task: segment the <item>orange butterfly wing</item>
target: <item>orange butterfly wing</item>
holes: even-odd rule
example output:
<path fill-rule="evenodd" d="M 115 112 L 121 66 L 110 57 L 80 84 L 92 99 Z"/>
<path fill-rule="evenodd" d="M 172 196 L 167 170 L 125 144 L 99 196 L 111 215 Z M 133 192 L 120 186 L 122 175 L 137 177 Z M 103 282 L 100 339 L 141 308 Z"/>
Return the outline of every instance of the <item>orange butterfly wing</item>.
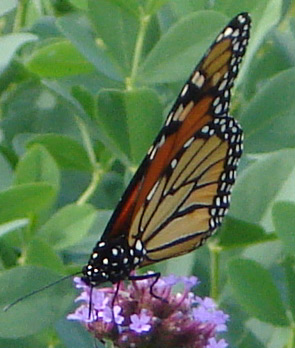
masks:
<path fill-rule="evenodd" d="M 218 227 L 229 206 L 231 187 L 234 183 L 237 166 L 242 152 L 242 132 L 237 122 L 228 115 L 230 92 L 249 39 L 250 19 L 248 13 L 242 13 L 234 18 L 219 35 L 195 69 L 181 91 L 164 125 L 128 187 L 113 214 L 101 239 L 114 239 L 122 236 L 127 238 L 130 246 L 134 245 L 136 238 L 140 238 L 144 244 L 147 252 L 146 260 L 142 265 L 185 253 L 202 244 Z"/>

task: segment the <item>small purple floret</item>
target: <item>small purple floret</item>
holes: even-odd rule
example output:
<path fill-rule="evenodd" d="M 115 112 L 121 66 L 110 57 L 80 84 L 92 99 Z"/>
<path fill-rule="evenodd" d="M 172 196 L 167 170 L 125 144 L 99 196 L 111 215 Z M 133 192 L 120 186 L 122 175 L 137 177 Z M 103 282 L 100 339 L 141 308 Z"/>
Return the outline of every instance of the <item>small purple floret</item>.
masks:
<path fill-rule="evenodd" d="M 131 315 L 130 318 L 131 320 L 130 329 L 138 333 L 146 332 L 150 330 L 152 325 L 148 324 L 151 320 L 151 317 L 147 315 L 145 310 L 141 310 L 140 314 L 139 315 L 135 314 Z"/>
<path fill-rule="evenodd" d="M 80 321 L 95 337 L 101 340 L 111 340 L 114 346 L 120 348 L 134 347 L 139 348 L 223 348 L 227 348 L 227 342 L 223 339 L 217 340 L 218 333 L 227 330 L 226 326 L 229 316 L 219 309 L 213 300 L 209 297 L 201 298 L 191 292 L 192 287 L 198 285 L 197 277 L 179 277 L 171 275 L 159 279 L 153 287 L 153 292 L 166 301 L 162 301 L 150 295 L 150 288 L 154 281 L 154 278 L 132 281 L 127 287 L 122 281 L 114 304 L 113 299 L 117 285 L 107 288 L 93 289 L 90 300 L 90 287 L 85 284 L 78 278 L 73 279 L 77 288 L 83 290 L 76 300 L 82 302 L 75 312 L 69 315 L 67 319 Z M 174 293 L 173 285 L 182 285 L 182 292 Z M 89 305 L 91 299 L 92 313 L 89 317 Z"/>

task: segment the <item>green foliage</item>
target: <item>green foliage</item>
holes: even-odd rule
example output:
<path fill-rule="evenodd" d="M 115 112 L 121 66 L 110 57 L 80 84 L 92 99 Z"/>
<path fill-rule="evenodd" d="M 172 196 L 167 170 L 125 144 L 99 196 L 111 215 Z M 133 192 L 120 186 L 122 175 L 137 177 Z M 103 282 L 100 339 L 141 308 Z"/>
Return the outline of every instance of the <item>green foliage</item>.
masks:
<path fill-rule="evenodd" d="M 227 21 L 239 12 L 250 11 L 253 22 L 250 44 L 233 94 L 231 112 L 241 123 L 245 133 L 245 151 L 234 190 L 229 215 L 215 239 L 206 247 L 184 256 L 155 266 L 159 271 L 183 275 L 196 274 L 201 281 L 200 291 L 207 295 L 211 292 L 232 318 L 227 338 L 231 347 L 279 347 L 294 348 L 295 306 L 295 195 L 294 191 L 295 169 L 295 107 L 294 96 L 295 74 L 295 20 L 291 0 L 224 0 L 220 1 L 166 0 L 104 0 L 32 1 L 1 0 L 0 5 L 0 128 L 0 346 L 11 348 L 48 347 L 60 348 L 93 347 L 93 341 L 81 327 L 64 319 L 73 304 L 73 286 L 69 280 L 26 299 L 5 313 L 1 309 L 16 299 L 62 277 L 80 271 L 100 236 L 118 199 L 160 128 L 166 113 L 188 75 Z"/>

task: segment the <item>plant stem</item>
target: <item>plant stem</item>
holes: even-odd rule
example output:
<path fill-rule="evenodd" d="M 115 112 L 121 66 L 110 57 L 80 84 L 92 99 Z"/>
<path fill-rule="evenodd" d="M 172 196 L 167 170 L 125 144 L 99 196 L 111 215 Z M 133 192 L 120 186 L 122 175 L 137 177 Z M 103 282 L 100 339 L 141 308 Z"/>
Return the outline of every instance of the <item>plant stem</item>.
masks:
<path fill-rule="evenodd" d="M 219 247 L 214 243 L 209 243 L 210 257 L 211 265 L 210 270 L 211 268 L 210 276 L 211 286 L 210 293 L 210 297 L 211 297 L 216 301 L 218 301 L 219 293 L 219 268 L 220 254 L 221 248 Z"/>
<path fill-rule="evenodd" d="M 91 163 L 93 168 L 92 177 L 90 183 L 86 189 L 81 195 L 78 199 L 76 203 L 77 205 L 81 205 L 87 202 L 94 193 L 96 189 L 101 178 L 103 172 L 98 163 L 97 162 L 95 153 L 92 145 L 91 140 L 86 127 L 84 123 L 80 118 L 76 117 L 75 118 L 78 126 L 81 133 L 84 145 L 89 159 Z"/>
<path fill-rule="evenodd" d="M 133 59 L 131 74 L 130 78 L 126 79 L 126 84 L 127 90 L 131 90 L 133 88 L 135 81 L 140 61 L 142 53 L 144 39 L 145 37 L 147 27 L 150 20 L 150 16 L 149 15 L 145 15 L 142 10 L 142 13 L 140 19 L 139 28 L 137 37 Z"/>
<path fill-rule="evenodd" d="M 15 16 L 13 27 L 13 32 L 15 33 L 19 32 L 22 27 L 24 23 L 25 15 L 25 11 L 27 3 L 27 0 L 19 0 L 18 3 Z"/>
<path fill-rule="evenodd" d="M 295 348 L 295 323 L 291 323 L 290 330 L 290 335 L 286 348 Z"/>

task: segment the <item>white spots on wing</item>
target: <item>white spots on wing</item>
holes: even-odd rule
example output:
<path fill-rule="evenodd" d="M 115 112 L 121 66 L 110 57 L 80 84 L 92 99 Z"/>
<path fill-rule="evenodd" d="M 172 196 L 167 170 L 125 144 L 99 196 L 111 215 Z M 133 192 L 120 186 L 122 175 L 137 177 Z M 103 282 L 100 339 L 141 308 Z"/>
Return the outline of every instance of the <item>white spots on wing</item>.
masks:
<path fill-rule="evenodd" d="M 243 15 L 239 15 L 237 19 L 238 19 L 238 20 L 242 25 L 246 20 L 246 19 Z"/>
<path fill-rule="evenodd" d="M 213 102 L 213 105 L 214 107 L 218 105 L 220 101 L 220 97 L 216 97 Z"/>
<path fill-rule="evenodd" d="M 104 258 L 102 261 L 102 262 L 104 265 L 108 265 L 109 263 L 109 262 L 108 258 Z"/>
<path fill-rule="evenodd" d="M 224 34 L 223 32 L 224 37 L 226 37 L 232 34 L 233 33 L 233 29 L 230 27 L 229 27 L 225 29 Z"/>
<path fill-rule="evenodd" d="M 208 133 L 210 129 L 208 125 L 207 125 L 205 126 L 201 129 L 202 134 L 203 133 L 204 134 L 208 134 Z"/>
<path fill-rule="evenodd" d="M 237 60 L 236 56 L 235 58 L 234 56 L 231 60 L 230 65 L 233 66 L 236 64 Z"/>
<path fill-rule="evenodd" d="M 153 160 L 157 151 L 157 146 L 155 146 L 152 151 L 150 155 L 150 160 Z"/>
<path fill-rule="evenodd" d="M 170 112 L 170 114 L 168 116 L 165 124 L 166 126 L 169 125 L 173 117 L 174 113 L 172 112 Z"/>
<path fill-rule="evenodd" d="M 182 97 L 187 93 L 189 86 L 187 83 L 183 88 L 181 92 L 181 97 Z"/>
<path fill-rule="evenodd" d="M 192 137 L 190 139 L 186 141 L 186 142 L 183 146 L 184 148 L 188 148 L 192 143 L 195 139 L 196 138 Z"/>
<path fill-rule="evenodd" d="M 165 142 L 165 135 L 162 135 L 162 136 L 158 144 L 159 149 Z"/>
<path fill-rule="evenodd" d="M 209 132 L 210 137 L 211 136 L 215 134 L 215 132 L 214 128 L 211 128 Z"/>
<path fill-rule="evenodd" d="M 215 113 L 218 114 L 222 111 L 222 104 L 219 104 L 215 109 Z"/>
<path fill-rule="evenodd" d="M 223 36 L 224 36 L 222 32 L 221 35 L 220 33 L 216 40 L 217 43 L 222 40 Z"/>
<path fill-rule="evenodd" d="M 240 30 L 237 28 L 232 34 L 233 37 L 238 37 L 240 33 Z"/>
<path fill-rule="evenodd" d="M 173 170 L 176 166 L 178 161 L 176 160 L 178 159 L 173 159 L 171 162 L 171 167 Z"/>
<path fill-rule="evenodd" d="M 143 247 L 142 243 L 139 239 L 136 241 L 135 248 L 137 251 L 142 251 Z"/>
<path fill-rule="evenodd" d="M 113 256 L 117 256 L 119 253 L 118 249 L 117 248 L 113 248 L 112 250 L 112 254 Z"/>
<path fill-rule="evenodd" d="M 233 47 L 233 51 L 238 51 L 240 44 L 240 42 L 236 42 L 238 43 L 235 43 Z"/>
<path fill-rule="evenodd" d="M 220 91 L 222 91 L 226 86 L 228 82 L 227 78 L 226 80 L 225 78 L 221 83 L 218 89 Z"/>
<path fill-rule="evenodd" d="M 98 257 L 98 253 L 94 252 L 92 255 L 92 259 L 96 259 Z"/>
<path fill-rule="evenodd" d="M 205 81 L 205 79 L 204 75 L 203 75 L 198 71 L 196 71 L 192 78 L 192 83 L 196 85 L 199 88 L 201 88 L 203 85 Z"/>
<path fill-rule="evenodd" d="M 152 198 L 159 184 L 159 181 L 157 181 L 152 188 L 147 196 L 147 201 L 150 201 Z"/>
<path fill-rule="evenodd" d="M 242 41 L 242 45 L 245 46 L 247 45 L 248 41 L 249 40 L 245 39 Z"/>
<path fill-rule="evenodd" d="M 183 112 L 184 108 L 183 104 L 180 104 L 176 111 L 175 112 L 173 118 L 173 120 L 177 121 L 181 113 Z"/>
<path fill-rule="evenodd" d="M 104 242 L 99 242 L 98 247 L 101 248 L 105 246 L 107 244 Z"/>
<path fill-rule="evenodd" d="M 138 257 L 134 257 L 133 263 L 136 264 L 137 264 L 141 261 L 140 260 Z"/>

